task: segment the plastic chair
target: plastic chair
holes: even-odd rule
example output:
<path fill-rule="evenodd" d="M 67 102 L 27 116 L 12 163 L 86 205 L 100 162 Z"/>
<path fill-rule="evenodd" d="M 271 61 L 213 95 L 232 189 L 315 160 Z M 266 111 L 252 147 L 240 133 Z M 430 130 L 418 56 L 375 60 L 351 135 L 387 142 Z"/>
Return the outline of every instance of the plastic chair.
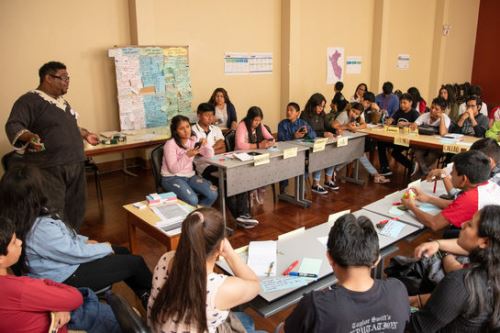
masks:
<path fill-rule="evenodd" d="M 231 130 L 227 132 L 225 136 L 225 140 L 226 150 L 227 152 L 234 151 L 235 147 L 235 130 Z"/>
<path fill-rule="evenodd" d="M 109 291 L 106 295 L 106 301 L 111 307 L 119 325 L 123 333 L 151 333 L 151 331 L 136 310 L 121 296 Z"/>
<path fill-rule="evenodd" d="M 160 193 L 165 192 L 161 185 L 161 169 L 163 157 L 163 149 L 164 145 L 162 144 L 152 150 L 151 155 L 152 170 L 154 178 L 155 184 L 155 189 L 157 193 Z"/>

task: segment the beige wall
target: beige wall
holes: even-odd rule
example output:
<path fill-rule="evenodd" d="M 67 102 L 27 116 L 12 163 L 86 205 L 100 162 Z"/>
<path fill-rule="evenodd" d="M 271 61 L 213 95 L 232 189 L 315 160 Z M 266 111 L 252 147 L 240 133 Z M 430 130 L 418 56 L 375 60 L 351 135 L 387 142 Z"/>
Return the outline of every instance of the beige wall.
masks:
<path fill-rule="evenodd" d="M 245 1 L 223 0 L 210 1 L 196 0 L 89 0 L 85 1 L 49 0 L 24 0 L 20 1 L 0 1 L 0 43 L 2 50 L 0 61 L 1 78 L 0 121 L 4 125 L 15 98 L 38 85 L 37 70 L 44 62 L 55 59 L 65 62 L 72 78 L 67 99 L 81 115 L 80 124 L 96 131 L 119 129 L 113 62 L 107 55 L 107 49 L 115 45 L 141 44 L 174 45 L 189 45 L 194 109 L 201 101 L 206 101 L 215 87 L 221 86 L 227 88 L 241 119 L 252 104 L 262 106 L 266 122 L 274 129 L 284 114 L 284 105 L 291 99 L 303 106 L 310 95 L 318 90 L 331 100 L 334 86 L 326 84 L 326 49 L 330 46 L 345 47 L 345 55 L 363 56 L 362 74 L 346 75 L 344 93 L 349 98 L 358 82 L 367 82 L 371 90 L 379 92 L 382 81 L 392 80 L 397 88 L 407 89 L 411 85 L 416 85 L 426 99 L 431 99 L 439 83 L 470 80 L 479 0 L 265 0 Z M 269 75 L 225 76 L 223 70 L 223 55 L 227 52 L 272 52 L 274 59 L 273 73 Z M 409 53 L 411 57 L 410 71 L 395 70 L 398 53 Z M 11 150 L 3 132 L 0 136 L 0 156 Z M 443 23 L 452 24 L 450 35 L 444 38 L 440 35 Z"/>

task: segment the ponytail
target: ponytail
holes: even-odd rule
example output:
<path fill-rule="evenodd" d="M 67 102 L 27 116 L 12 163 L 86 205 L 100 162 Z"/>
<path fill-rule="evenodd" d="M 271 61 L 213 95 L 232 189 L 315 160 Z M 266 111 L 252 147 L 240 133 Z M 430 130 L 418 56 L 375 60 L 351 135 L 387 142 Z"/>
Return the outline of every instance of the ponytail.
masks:
<path fill-rule="evenodd" d="M 171 271 L 169 271 L 168 280 L 161 289 L 151 309 L 151 321 L 158 325 L 168 320 L 194 327 L 200 332 L 207 331 L 206 305 L 207 281 L 206 261 L 213 254 L 225 236 L 225 227 L 220 213 L 211 208 L 202 208 L 189 214 L 183 222 L 180 240 L 172 264 Z"/>

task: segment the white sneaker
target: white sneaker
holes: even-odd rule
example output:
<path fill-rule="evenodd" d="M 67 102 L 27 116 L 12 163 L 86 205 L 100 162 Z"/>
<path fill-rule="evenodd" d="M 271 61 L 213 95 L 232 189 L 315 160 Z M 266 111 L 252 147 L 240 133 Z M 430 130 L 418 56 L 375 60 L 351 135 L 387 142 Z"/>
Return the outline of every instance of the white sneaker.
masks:
<path fill-rule="evenodd" d="M 241 215 L 236 218 L 237 225 L 238 225 L 246 229 L 250 229 L 253 228 L 259 224 L 259 221 L 255 219 L 253 219 L 250 215 L 246 214 L 245 215 Z"/>

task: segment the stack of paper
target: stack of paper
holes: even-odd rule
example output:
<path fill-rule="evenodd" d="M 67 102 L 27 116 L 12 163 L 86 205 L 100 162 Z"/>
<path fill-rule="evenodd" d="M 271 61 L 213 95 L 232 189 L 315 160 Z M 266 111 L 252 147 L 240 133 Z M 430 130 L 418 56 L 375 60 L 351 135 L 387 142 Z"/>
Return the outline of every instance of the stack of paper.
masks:
<path fill-rule="evenodd" d="M 276 276 L 277 258 L 277 241 L 253 241 L 249 243 L 248 254 L 248 259 L 247 263 L 250 268 L 254 271 L 257 276 Z"/>

